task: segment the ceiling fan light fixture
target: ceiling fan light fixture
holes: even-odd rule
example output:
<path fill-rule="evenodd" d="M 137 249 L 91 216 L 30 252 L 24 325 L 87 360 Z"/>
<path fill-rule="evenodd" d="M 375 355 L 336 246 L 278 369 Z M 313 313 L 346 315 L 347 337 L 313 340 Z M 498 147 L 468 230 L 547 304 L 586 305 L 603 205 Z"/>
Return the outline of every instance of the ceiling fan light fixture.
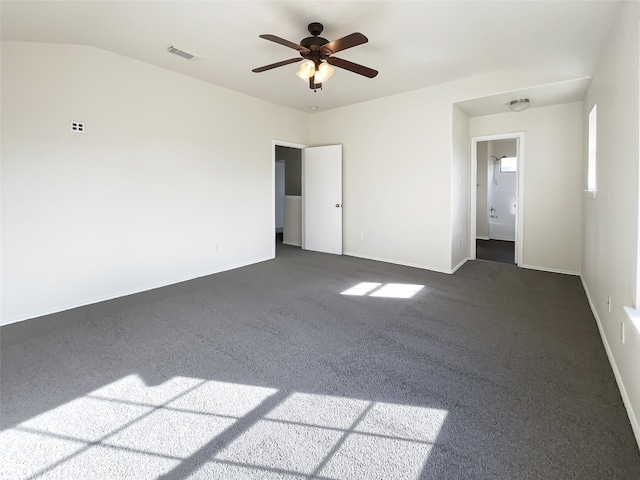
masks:
<path fill-rule="evenodd" d="M 306 81 L 315 74 L 315 65 L 313 61 L 309 60 L 305 60 L 301 65 L 299 71 L 295 74 L 303 80 Z"/>
<path fill-rule="evenodd" d="M 339 58 L 331 57 L 333 54 L 368 42 L 368 38 L 361 33 L 355 32 L 351 34 L 330 42 L 326 39 L 319 36 L 323 30 L 323 25 L 317 22 L 313 22 L 307 26 L 311 37 L 305 38 L 298 44 L 271 34 L 263 34 L 258 37 L 288 47 L 297 51 L 304 60 L 301 65 L 296 75 L 304 81 L 308 81 L 310 88 L 315 91 L 322 88 L 322 84 L 332 76 L 335 67 L 339 68 L 370 78 L 376 77 L 379 71 Z M 302 61 L 297 57 L 251 69 L 255 74 Z"/>
<path fill-rule="evenodd" d="M 314 82 L 318 84 L 324 82 L 330 78 L 334 72 L 334 68 L 330 65 L 326 63 L 321 63 L 318 68 L 318 71 L 315 73 Z"/>
<path fill-rule="evenodd" d="M 520 112 L 525 110 L 529 108 L 530 104 L 530 100 L 527 98 L 523 98 L 525 99 L 517 99 L 510 102 L 508 106 L 510 110 L 516 112 Z"/>

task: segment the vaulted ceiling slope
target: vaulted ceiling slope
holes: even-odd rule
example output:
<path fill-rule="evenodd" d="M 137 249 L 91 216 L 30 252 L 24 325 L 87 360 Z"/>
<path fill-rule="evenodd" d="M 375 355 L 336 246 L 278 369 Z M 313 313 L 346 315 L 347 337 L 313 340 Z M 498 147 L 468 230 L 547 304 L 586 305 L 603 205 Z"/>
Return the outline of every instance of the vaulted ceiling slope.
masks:
<path fill-rule="evenodd" d="M 91 45 L 203 80 L 284 106 L 304 111 L 311 105 L 327 110 L 454 80 L 492 72 L 524 72 L 556 74 L 569 80 L 586 78 L 592 73 L 619 6 L 616 1 L 374 1 L 69 1 L 3 1 L 1 5 L 1 40 Z M 252 73 L 251 68 L 295 57 L 298 52 L 259 38 L 259 34 L 270 33 L 297 43 L 308 34 L 306 26 L 314 20 L 324 24 L 323 36 L 331 41 L 356 31 L 367 35 L 370 43 L 339 53 L 341 58 L 376 68 L 381 73 L 372 80 L 340 69 L 316 94 L 295 75 L 298 63 L 261 73 Z M 204 55 L 194 63 L 166 52 L 172 43 Z"/>

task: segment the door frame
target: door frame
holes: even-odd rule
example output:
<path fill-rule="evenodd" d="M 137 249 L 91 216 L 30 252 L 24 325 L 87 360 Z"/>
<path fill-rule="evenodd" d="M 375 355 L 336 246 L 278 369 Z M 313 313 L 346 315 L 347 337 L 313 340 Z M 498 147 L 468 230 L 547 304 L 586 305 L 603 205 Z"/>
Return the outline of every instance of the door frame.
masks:
<path fill-rule="evenodd" d="M 304 154 L 304 149 L 308 147 L 307 145 L 278 140 L 272 140 L 272 144 L 271 151 L 272 155 L 271 166 L 271 178 L 270 182 L 271 186 L 271 222 L 272 244 L 271 242 L 272 250 L 271 257 L 275 258 L 276 251 L 275 232 L 276 225 L 275 212 L 275 180 L 276 146 L 295 148 L 301 150 L 301 181 L 304 176 L 305 169 Z M 302 249 L 305 249 L 304 220 L 304 182 L 301 182 L 302 211 L 301 215 L 302 229 Z"/>
<path fill-rule="evenodd" d="M 517 192 L 517 207 L 515 239 L 515 261 L 518 266 L 522 266 L 524 262 L 523 240 L 524 236 L 524 184 L 525 132 L 514 132 L 510 133 L 480 136 L 471 138 L 470 172 L 470 204 L 469 227 L 469 257 L 472 261 L 476 259 L 477 205 L 477 183 L 478 179 L 477 164 L 477 144 L 482 141 L 486 141 L 512 139 L 516 139 L 517 143 L 517 169 L 516 173 L 517 177 L 516 186 Z"/>

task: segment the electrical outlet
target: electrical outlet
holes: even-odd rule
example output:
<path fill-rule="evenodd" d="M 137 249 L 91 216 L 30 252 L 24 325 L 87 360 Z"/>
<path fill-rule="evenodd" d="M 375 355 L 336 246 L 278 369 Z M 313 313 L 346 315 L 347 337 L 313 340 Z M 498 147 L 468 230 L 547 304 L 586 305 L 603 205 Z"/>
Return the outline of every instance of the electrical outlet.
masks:
<path fill-rule="evenodd" d="M 363 233 L 358 233 L 358 239 L 362 241 L 363 239 L 364 241 L 364 237 Z"/>
<path fill-rule="evenodd" d="M 624 321 L 621 321 L 621 343 L 624 344 L 625 342 L 625 325 Z"/>
<path fill-rule="evenodd" d="M 71 132 L 78 133 L 85 133 L 85 127 L 83 122 L 74 121 L 70 121 L 70 128 Z"/>
<path fill-rule="evenodd" d="M 219 244 L 216 244 L 215 247 L 215 251 L 220 251 L 220 249 L 221 249 Z"/>
<path fill-rule="evenodd" d="M 608 295 L 607 300 L 608 312 L 611 312 L 611 297 L 609 296 Z"/>

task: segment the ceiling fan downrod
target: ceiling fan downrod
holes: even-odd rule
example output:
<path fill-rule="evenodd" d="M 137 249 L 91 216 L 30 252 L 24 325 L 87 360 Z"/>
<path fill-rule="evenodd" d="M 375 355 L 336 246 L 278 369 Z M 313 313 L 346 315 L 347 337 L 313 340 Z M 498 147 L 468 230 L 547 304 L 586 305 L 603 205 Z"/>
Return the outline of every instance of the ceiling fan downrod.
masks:
<path fill-rule="evenodd" d="M 309 83 L 310 89 L 314 90 L 315 93 L 318 89 L 322 90 L 322 83 L 314 83 L 314 78 L 313 74 L 310 78 L 309 76 Z"/>

